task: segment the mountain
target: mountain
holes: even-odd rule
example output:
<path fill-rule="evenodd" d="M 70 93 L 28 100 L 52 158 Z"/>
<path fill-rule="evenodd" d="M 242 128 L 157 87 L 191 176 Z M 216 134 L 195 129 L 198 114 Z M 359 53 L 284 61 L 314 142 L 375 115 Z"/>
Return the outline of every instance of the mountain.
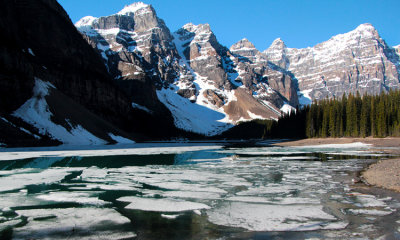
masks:
<path fill-rule="evenodd" d="M 90 144 L 131 143 L 135 140 L 166 139 L 181 137 L 200 138 L 220 134 L 240 122 L 255 119 L 276 119 L 300 105 L 328 97 L 340 97 L 343 93 L 356 92 L 373 94 L 399 88 L 399 47 L 389 47 L 371 24 L 362 24 L 351 32 L 338 35 L 316 46 L 303 49 L 288 48 L 281 39 L 276 39 L 267 50 L 261 52 L 247 39 L 242 39 L 229 48 L 220 44 L 210 25 L 189 23 L 172 33 L 152 6 L 140 2 L 129 5 L 114 15 L 99 18 L 84 17 L 74 25 L 56 0 L 38 0 L 34 2 L 24 0 L 2 1 L 0 12 L 0 30 L 3 34 L 0 40 L 0 146 L 28 146 L 66 144 Z"/>
<path fill-rule="evenodd" d="M 17 0 L 13 1 L 2 1 L 0 12 L 0 29 L 3 34 L 0 41 L 0 145 L 15 146 L 52 145 L 61 143 L 72 144 L 86 144 L 133 143 L 132 139 L 145 139 L 164 136 L 173 136 L 174 127 L 172 116 L 169 121 L 160 121 L 138 105 L 132 105 L 132 99 L 121 88 L 111 76 L 101 57 L 82 37 L 61 6 L 54 0 L 40 0 L 34 1 Z M 149 92 L 140 95 L 151 97 Z"/>
<path fill-rule="evenodd" d="M 76 26 L 85 38 L 102 56 L 107 69 L 117 83 L 130 91 L 126 92 L 134 103 L 147 109 L 157 115 L 163 107 L 168 109 L 174 119 L 175 125 L 181 129 L 207 135 L 215 135 L 231 127 L 239 121 L 250 120 L 256 118 L 269 119 L 281 117 L 281 109 L 287 111 L 298 104 L 297 93 L 293 79 L 283 70 L 271 67 L 260 52 L 255 53 L 254 58 L 250 58 L 245 54 L 252 54 L 248 47 L 251 43 L 236 44 L 231 50 L 221 45 L 208 24 L 196 25 L 189 23 L 172 34 L 163 21 L 157 16 L 153 6 L 139 2 L 127 6 L 117 14 L 99 18 L 85 17 L 77 22 Z M 166 115 L 164 110 L 161 115 Z"/>
<path fill-rule="evenodd" d="M 328 97 L 340 97 L 345 93 L 355 93 L 358 91 L 362 94 L 366 93 L 375 94 L 392 89 L 399 89 L 400 64 L 398 52 L 393 48 L 389 47 L 386 43 L 379 35 L 376 29 L 370 24 L 362 24 L 353 31 L 335 36 L 325 42 L 315 45 L 317 46 L 302 49 L 288 48 L 281 39 L 276 39 L 264 53 L 270 62 L 291 73 L 297 81 L 300 98 L 302 103 L 310 102 L 310 100 L 319 100 Z"/>

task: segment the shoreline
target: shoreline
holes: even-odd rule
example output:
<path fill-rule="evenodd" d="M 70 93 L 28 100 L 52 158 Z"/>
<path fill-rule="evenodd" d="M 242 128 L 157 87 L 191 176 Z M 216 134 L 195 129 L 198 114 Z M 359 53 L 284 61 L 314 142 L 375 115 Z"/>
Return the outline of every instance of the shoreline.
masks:
<path fill-rule="evenodd" d="M 381 159 L 365 168 L 360 172 L 360 176 L 367 185 L 369 185 L 390 190 L 397 192 L 400 192 L 400 158 L 393 158 L 391 159 Z M 366 144 L 370 144 L 378 151 L 388 154 L 400 155 L 400 138 L 389 137 L 387 138 L 316 138 L 288 141 L 272 144 L 275 146 L 303 146 L 314 145 L 337 144 L 342 144 L 360 142 Z"/>

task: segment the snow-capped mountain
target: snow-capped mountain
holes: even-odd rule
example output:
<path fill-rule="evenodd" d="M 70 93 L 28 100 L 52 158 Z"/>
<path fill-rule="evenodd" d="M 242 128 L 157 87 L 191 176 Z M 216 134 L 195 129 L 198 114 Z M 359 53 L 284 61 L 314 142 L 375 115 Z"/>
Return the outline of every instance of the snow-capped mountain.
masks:
<path fill-rule="evenodd" d="M 292 74 L 297 79 L 301 102 L 306 103 L 312 100 L 317 100 L 329 97 L 341 97 L 344 93 L 355 92 L 375 94 L 392 89 L 398 89 L 400 85 L 399 81 L 400 65 L 399 56 L 393 48 L 389 47 L 379 35 L 376 29 L 370 24 L 362 24 L 353 31 L 335 36 L 328 40 L 313 47 L 301 49 L 287 48 L 281 39 L 276 39 L 264 53 L 270 62 L 284 69 Z"/>
<path fill-rule="evenodd" d="M 139 104 L 154 112 L 158 112 L 160 101 L 172 113 L 176 127 L 186 130 L 208 135 L 214 135 L 223 131 L 239 121 L 250 120 L 255 118 L 268 119 L 277 119 L 281 114 L 281 108 L 286 111 L 293 107 L 297 106 L 297 94 L 293 80 L 285 71 L 271 66 L 258 50 L 253 47 L 255 57 L 250 59 L 248 55 L 249 51 L 248 44 L 237 44 L 230 50 L 220 44 L 208 24 L 195 25 L 190 23 L 171 34 L 164 21 L 158 18 L 152 6 L 140 2 L 127 6 L 117 14 L 100 18 L 86 17 L 77 22 L 76 26 L 88 41 L 101 55 L 110 73 L 116 81 L 132 90 L 128 93 L 134 103 Z M 147 91 L 152 98 L 142 96 L 143 92 L 135 91 L 139 82 L 146 82 Z"/>

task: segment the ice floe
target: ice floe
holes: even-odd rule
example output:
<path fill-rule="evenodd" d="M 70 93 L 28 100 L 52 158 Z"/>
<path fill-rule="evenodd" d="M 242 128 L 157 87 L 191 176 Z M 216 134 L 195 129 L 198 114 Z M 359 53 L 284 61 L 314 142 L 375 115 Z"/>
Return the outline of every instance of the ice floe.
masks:
<path fill-rule="evenodd" d="M 14 228 L 13 233 L 13 239 L 123 239 L 135 237 L 135 233 L 128 231 L 124 231 L 123 225 L 130 224 L 130 220 L 123 216 L 113 209 L 95 208 L 67 208 L 63 209 L 47 209 L 19 210 L 16 212 L 20 215 L 28 218 L 28 222 L 25 226 Z"/>
<path fill-rule="evenodd" d="M 323 211 L 321 206 L 297 205 L 290 205 L 284 206 L 263 204 L 228 202 L 217 208 L 206 211 L 209 217 L 209 220 L 215 224 L 233 227 L 243 228 L 254 231 L 301 231 L 321 229 L 338 229 L 343 228 L 348 224 L 345 222 L 341 222 L 333 216 Z"/>
<path fill-rule="evenodd" d="M 48 184 L 61 181 L 67 175 L 68 175 L 71 170 L 67 169 L 63 169 L 49 169 L 41 171 L 33 170 L 29 172 L 16 173 L 11 175 L 5 176 L 0 176 L 0 192 L 15 190 L 20 189 L 28 185 Z"/>
<path fill-rule="evenodd" d="M 127 209 L 147 211 L 162 212 L 181 212 L 194 210 L 205 209 L 209 209 L 210 207 L 204 204 L 200 203 L 186 201 L 173 199 L 166 199 L 168 198 L 160 199 L 143 198 L 135 197 L 123 197 L 116 200 L 123 202 L 129 202 L 130 204 L 126 207 Z"/>
<path fill-rule="evenodd" d="M 50 192 L 50 193 L 37 196 L 37 198 L 48 201 L 63 202 L 72 202 L 89 205 L 94 205 L 99 206 L 107 204 L 108 203 L 104 201 L 99 199 L 98 197 L 94 196 L 99 194 L 98 192 L 88 191 L 84 192 L 80 192 L 74 191 L 76 192 Z"/>

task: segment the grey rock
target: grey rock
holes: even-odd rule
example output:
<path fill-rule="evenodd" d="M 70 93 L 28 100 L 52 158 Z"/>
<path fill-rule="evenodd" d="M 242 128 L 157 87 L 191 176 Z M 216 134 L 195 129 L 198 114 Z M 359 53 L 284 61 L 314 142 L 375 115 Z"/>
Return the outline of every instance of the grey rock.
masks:
<path fill-rule="evenodd" d="M 298 83 L 298 90 L 306 95 L 310 96 L 312 100 L 319 100 L 328 97 L 340 97 L 344 94 L 360 92 L 360 93 L 377 94 L 381 92 L 399 88 L 399 58 L 394 49 L 389 47 L 386 43 L 379 35 L 376 29 L 371 24 L 362 24 L 354 30 L 348 33 L 335 36 L 329 40 L 313 47 L 301 49 L 287 48 L 280 39 L 275 40 L 270 47 L 264 53 L 270 62 L 292 74 Z"/>

